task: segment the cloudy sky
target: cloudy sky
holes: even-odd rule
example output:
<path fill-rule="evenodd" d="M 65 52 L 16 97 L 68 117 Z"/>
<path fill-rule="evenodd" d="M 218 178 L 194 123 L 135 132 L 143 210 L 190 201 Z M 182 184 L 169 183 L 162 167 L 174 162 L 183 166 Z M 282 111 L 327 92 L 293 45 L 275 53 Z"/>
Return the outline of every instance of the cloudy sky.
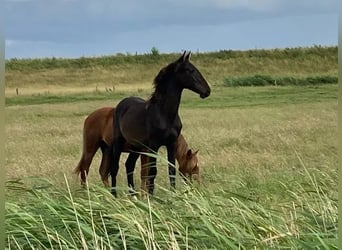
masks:
<path fill-rule="evenodd" d="M 162 52 L 179 52 L 184 49 L 195 51 L 214 51 L 226 49 L 282 48 L 299 46 L 328 45 L 337 45 L 338 39 L 338 15 L 337 8 L 339 0 L 120 0 L 5 0 L 3 8 L 5 28 L 5 58 L 67 57 L 96 56 L 119 53 L 148 53 L 154 45 Z"/>

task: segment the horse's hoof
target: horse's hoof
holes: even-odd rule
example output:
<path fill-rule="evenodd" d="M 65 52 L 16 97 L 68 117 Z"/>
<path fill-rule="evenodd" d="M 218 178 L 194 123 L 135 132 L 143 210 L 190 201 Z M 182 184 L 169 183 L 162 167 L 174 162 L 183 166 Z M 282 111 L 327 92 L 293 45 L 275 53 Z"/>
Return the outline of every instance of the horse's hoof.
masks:
<path fill-rule="evenodd" d="M 108 180 L 107 181 L 103 180 L 103 183 L 106 188 L 110 187 Z"/>
<path fill-rule="evenodd" d="M 147 199 L 148 193 L 146 191 L 142 190 L 140 193 L 141 200 L 142 199 L 144 200 Z"/>
<path fill-rule="evenodd" d="M 136 201 L 138 201 L 138 199 L 137 195 L 131 195 L 130 198 L 131 196 L 131 200 Z"/>

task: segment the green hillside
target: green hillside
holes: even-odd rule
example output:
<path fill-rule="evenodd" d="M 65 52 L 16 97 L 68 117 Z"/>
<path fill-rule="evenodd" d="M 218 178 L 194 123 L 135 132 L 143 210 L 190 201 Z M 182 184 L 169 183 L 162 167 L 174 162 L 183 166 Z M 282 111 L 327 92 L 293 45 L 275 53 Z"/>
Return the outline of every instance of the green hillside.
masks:
<path fill-rule="evenodd" d="M 12 59 L 6 61 L 6 88 L 24 87 L 61 86 L 77 87 L 104 86 L 112 87 L 118 84 L 150 84 L 159 69 L 178 57 L 178 53 L 164 54 L 154 51 L 154 53 L 139 55 L 121 54 L 99 57 L 84 57 L 73 59 L 53 58 L 31 59 Z M 233 78 L 240 77 L 252 77 L 260 75 L 276 78 L 283 77 L 290 77 L 298 79 L 310 77 L 327 77 L 336 81 L 338 68 L 338 46 L 330 47 L 313 46 L 315 47 L 301 48 L 272 49 L 268 50 L 260 49 L 243 51 L 223 50 L 215 52 L 201 53 L 193 53 L 192 60 L 212 85 L 221 85 Z"/>

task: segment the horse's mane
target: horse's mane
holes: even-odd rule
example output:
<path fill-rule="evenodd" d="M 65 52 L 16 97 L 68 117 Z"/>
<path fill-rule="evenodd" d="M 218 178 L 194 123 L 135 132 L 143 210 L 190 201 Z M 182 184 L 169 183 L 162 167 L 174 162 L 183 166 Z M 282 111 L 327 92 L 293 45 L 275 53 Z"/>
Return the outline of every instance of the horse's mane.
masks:
<path fill-rule="evenodd" d="M 153 81 L 154 91 L 151 95 L 149 99 L 147 101 L 148 104 L 160 100 L 166 92 L 167 90 L 167 81 L 169 77 L 171 72 L 173 71 L 176 64 L 177 63 L 173 62 L 161 69 L 154 79 Z"/>

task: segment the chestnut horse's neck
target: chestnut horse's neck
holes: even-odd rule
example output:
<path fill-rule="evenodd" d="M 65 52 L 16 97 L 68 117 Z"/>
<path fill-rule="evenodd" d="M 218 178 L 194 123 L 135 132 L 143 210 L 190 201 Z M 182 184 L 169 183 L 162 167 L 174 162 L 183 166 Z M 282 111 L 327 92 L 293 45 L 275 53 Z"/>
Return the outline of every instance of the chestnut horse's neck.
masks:
<path fill-rule="evenodd" d="M 171 122 L 175 119 L 178 114 L 179 104 L 180 106 L 181 97 L 183 89 L 178 86 L 177 83 L 171 80 L 168 80 L 164 82 L 157 85 L 155 90 L 151 97 L 147 102 L 147 107 L 149 108 L 153 107 L 157 107 L 161 115 L 163 115 L 167 120 Z"/>
<path fill-rule="evenodd" d="M 177 140 L 177 147 L 175 157 L 177 160 L 179 164 L 179 166 L 184 166 L 186 161 L 186 155 L 189 148 L 188 145 L 185 140 L 183 136 L 180 134 Z"/>

